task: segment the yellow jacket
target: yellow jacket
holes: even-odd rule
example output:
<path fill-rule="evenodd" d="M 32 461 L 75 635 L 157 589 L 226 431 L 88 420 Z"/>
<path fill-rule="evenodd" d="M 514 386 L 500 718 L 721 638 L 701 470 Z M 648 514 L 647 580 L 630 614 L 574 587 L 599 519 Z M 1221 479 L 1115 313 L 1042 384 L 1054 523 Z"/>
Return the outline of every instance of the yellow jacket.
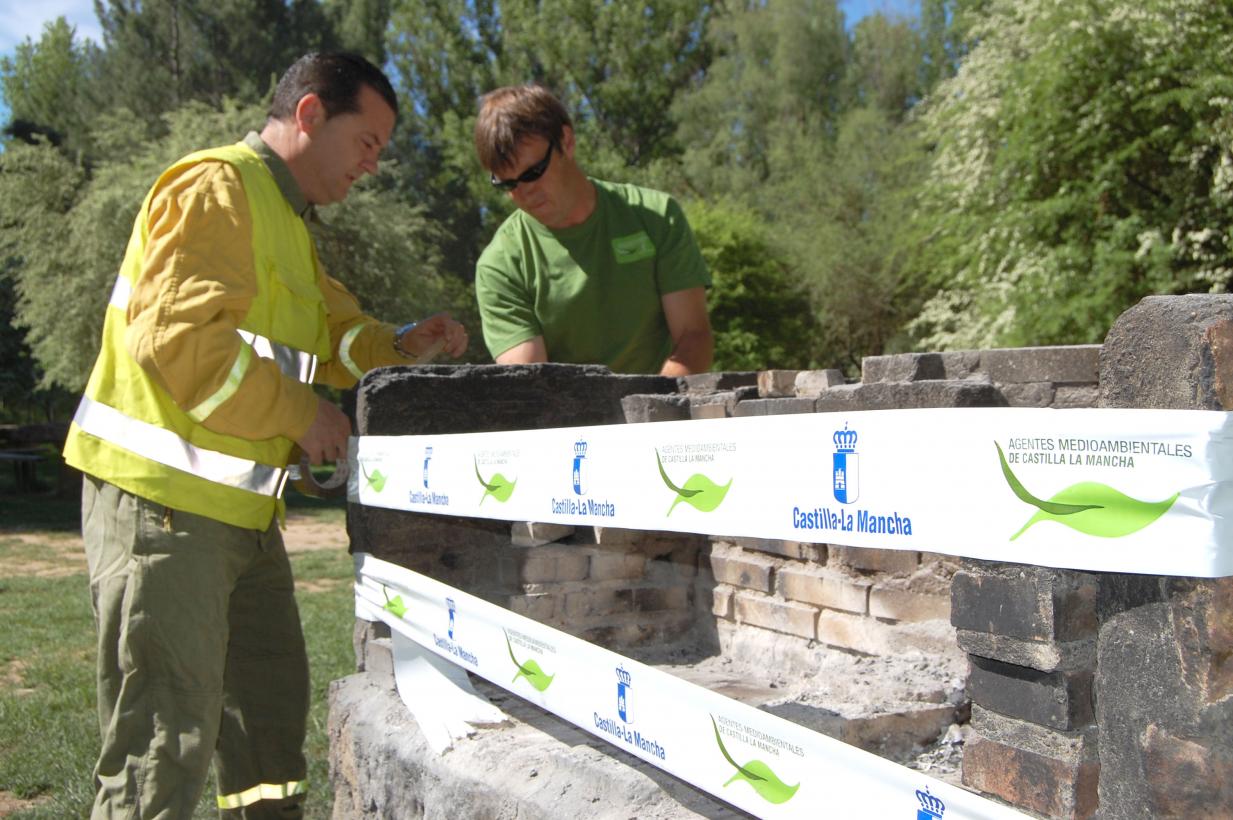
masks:
<path fill-rule="evenodd" d="M 245 528 L 265 529 L 276 509 L 291 443 L 307 431 L 316 413 L 317 399 L 308 383 L 315 381 L 348 388 L 369 368 L 406 361 L 393 351 L 393 328 L 363 315 L 351 293 L 322 271 L 302 216 L 308 207 L 285 166 L 251 133 L 245 142 L 192 154 L 171 166 L 152 187 L 137 217 L 105 319 L 101 350 L 65 444 L 67 463 L 147 499 Z"/>

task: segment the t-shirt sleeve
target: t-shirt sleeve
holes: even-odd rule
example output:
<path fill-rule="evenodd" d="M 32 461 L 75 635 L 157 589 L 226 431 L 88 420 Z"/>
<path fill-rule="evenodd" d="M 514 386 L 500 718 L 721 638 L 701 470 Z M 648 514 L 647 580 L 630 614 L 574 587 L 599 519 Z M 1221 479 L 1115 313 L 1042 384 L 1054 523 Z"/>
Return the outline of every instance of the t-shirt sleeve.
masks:
<path fill-rule="evenodd" d="M 700 286 L 709 287 L 713 282 L 694 235 L 682 209 L 675 199 L 669 198 L 664 215 L 665 231 L 657 249 L 657 261 L 656 277 L 658 289 L 661 294 L 683 290 Z"/>
<path fill-rule="evenodd" d="M 515 346 L 543 334 L 543 330 L 535 314 L 533 296 L 524 282 L 524 273 L 518 260 L 504 249 L 505 232 L 499 232 L 480 258 L 476 270 L 476 294 L 485 344 L 494 359 Z"/>

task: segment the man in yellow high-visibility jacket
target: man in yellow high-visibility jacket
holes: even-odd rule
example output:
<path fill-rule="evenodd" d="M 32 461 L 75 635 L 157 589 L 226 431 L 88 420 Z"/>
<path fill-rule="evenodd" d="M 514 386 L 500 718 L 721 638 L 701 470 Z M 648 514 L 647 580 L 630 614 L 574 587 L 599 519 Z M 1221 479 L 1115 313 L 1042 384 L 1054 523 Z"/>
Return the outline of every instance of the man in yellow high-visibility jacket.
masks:
<path fill-rule="evenodd" d="M 214 758 L 222 813 L 246 817 L 298 818 L 307 782 L 303 750 L 309 688 L 306 657 L 289 565 L 277 522 L 289 453 L 297 443 L 314 463 L 345 456 L 351 423 L 339 409 L 312 392 L 312 381 L 347 388 L 372 367 L 401 363 L 439 345 L 453 357 L 466 350 L 466 331 L 444 313 L 398 329 L 364 315 L 347 289 L 323 273 L 304 221 L 314 206 L 340 201 L 362 175 L 376 173 L 379 155 L 390 139 L 398 111 L 395 93 L 381 70 L 356 55 L 305 55 L 279 81 L 265 127 L 236 144 L 201 151 L 175 162 L 155 183 L 141 206 L 106 313 L 101 350 L 66 442 L 65 459 L 83 472 L 83 529 L 98 631 L 98 701 L 102 748 L 95 772 L 94 817 L 188 818 L 193 812 Z"/>

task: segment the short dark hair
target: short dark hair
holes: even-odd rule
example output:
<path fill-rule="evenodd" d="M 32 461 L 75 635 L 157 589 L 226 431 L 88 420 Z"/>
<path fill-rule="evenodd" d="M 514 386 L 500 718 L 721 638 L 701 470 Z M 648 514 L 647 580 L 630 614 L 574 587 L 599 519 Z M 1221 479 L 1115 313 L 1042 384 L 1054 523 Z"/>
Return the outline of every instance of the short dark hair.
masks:
<path fill-rule="evenodd" d="M 498 88 L 482 97 L 474 132 L 475 145 L 479 159 L 485 170 L 494 171 L 508 167 L 516 157 L 517 145 L 523 138 L 535 136 L 542 137 L 553 145 L 560 146 L 564 126 L 573 126 L 569 114 L 558 98 L 546 88 L 537 84 Z"/>
<path fill-rule="evenodd" d="M 377 67 L 360 55 L 346 52 L 312 52 L 298 59 L 284 74 L 276 87 L 268 114 L 271 119 L 284 120 L 292 118 L 297 105 L 306 94 L 314 93 L 321 99 L 328 118 L 341 114 L 358 112 L 360 88 L 366 85 L 379 94 L 397 115 L 398 111 L 397 97 L 386 75 Z"/>

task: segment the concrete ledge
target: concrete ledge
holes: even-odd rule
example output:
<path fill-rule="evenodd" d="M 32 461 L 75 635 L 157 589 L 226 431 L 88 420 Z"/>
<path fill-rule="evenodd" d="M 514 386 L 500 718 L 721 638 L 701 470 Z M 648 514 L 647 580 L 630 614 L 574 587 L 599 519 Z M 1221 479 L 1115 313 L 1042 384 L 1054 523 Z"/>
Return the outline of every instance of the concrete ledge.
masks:
<path fill-rule="evenodd" d="M 514 818 L 619 819 L 633 817 L 672 820 L 679 818 L 744 818 L 750 816 L 719 802 L 699 790 L 481 680 L 473 679 L 478 689 L 511 718 L 507 724 L 480 730 L 441 756 L 434 754 L 388 678 L 356 674 L 331 683 L 329 724 L 331 780 L 335 793 L 333 816 L 337 820 L 367 818 L 450 820 L 462 817 Z"/>

